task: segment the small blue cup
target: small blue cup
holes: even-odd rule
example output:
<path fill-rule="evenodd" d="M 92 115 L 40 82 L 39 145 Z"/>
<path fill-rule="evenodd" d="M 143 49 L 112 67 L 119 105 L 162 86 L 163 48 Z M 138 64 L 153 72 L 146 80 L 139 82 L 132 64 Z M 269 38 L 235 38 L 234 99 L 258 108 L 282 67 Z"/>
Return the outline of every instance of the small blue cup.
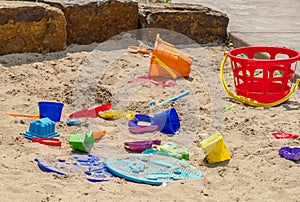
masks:
<path fill-rule="evenodd" d="M 160 132 L 167 134 L 175 134 L 180 128 L 180 121 L 178 115 L 178 114 L 175 108 L 172 108 L 168 110 L 154 116 L 153 119 L 153 125 L 157 125 Z"/>
<path fill-rule="evenodd" d="M 158 128 L 157 130 L 163 133 L 168 134 L 175 134 L 180 128 L 180 122 L 178 114 L 175 108 L 172 108 L 168 110 L 158 114 L 153 117 L 147 115 L 141 114 L 136 114 L 134 120 L 129 120 L 128 122 L 128 126 L 131 127 L 138 126 L 138 122 L 140 121 L 147 122 L 151 123 L 151 125 L 155 125 L 159 127 Z"/>

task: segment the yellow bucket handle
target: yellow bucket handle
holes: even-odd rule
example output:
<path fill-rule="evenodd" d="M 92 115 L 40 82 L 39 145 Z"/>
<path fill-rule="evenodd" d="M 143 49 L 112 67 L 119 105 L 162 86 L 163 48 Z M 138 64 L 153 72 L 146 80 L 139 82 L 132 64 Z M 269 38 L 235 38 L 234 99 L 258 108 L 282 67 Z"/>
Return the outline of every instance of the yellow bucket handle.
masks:
<path fill-rule="evenodd" d="M 153 59 L 162 67 L 171 75 L 173 79 L 176 79 L 178 77 L 175 72 L 162 61 L 157 57 L 156 56 L 152 54 L 151 58 L 152 56 L 152 60 Z"/>
<path fill-rule="evenodd" d="M 243 103 L 249 105 L 257 107 L 272 107 L 280 104 L 286 101 L 294 94 L 298 87 L 300 80 L 300 79 L 297 79 L 295 83 L 289 93 L 283 98 L 277 101 L 270 103 L 261 103 L 256 100 L 242 96 L 237 95 L 231 91 L 230 90 L 228 87 L 227 83 L 225 82 L 224 73 L 224 68 L 226 61 L 228 57 L 228 53 L 226 52 L 225 51 L 224 55 L 220 68 L 220 77 L 222 84 L 223 87 L 227 94 L 234 99 Z"/>

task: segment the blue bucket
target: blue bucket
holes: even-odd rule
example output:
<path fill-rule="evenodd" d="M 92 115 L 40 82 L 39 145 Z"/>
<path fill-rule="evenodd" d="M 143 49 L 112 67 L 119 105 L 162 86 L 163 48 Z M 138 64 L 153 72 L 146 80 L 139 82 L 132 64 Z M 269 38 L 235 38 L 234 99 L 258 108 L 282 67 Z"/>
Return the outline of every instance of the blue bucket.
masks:
<path fill-rule="evenodd" d="M 39 114 L 40 118 L 43 118 L 47 117 L 53 121 L 58 122 L 60 122 L 61 115 L 62 113 L 62 109 L 64 105 L 63 103 L 57 102 L 48 102 L 44 101 L 42 102 L 38 102 L 39 110 Z"/>
<path fill-rule="evenodd" d="M 168 110 L 154 116 L 153 119 L 153 125 L 157 125 L 158 126 L 158 130 L 166 134 L 175 134 L 180 128 L 180 121 L 178 115 L 178 114 L 175 108 L 172 108 Z"/>

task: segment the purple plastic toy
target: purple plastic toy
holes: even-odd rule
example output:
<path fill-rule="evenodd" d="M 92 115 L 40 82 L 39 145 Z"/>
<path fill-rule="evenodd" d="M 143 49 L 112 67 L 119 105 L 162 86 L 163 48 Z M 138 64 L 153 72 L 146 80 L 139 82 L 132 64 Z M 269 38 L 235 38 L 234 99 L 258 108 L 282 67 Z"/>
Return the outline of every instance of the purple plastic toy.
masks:
<path fill-rule="evenodd" d="M 288 147 L 282 147 L 279 151 L 280 156 L 284 157 L 285 158 L 290 160 L 299 161 L 300 159 L 300 148 L 296 147 L 292 148 Z"/>
<path fill-rule="evenodd" d="M 142 133 L 153 132 L 157 130 L 158 128 L 159 127 L 154 125 L 152 126 L 136 126 L 130 127 L 128 128 L 130 132 L 135 133 Z"/>
<path fill-rule="evenodd" d="M 128 147 L 131 151 L 138 152 L 143 152 L 143 151 L 152 147 L 152 144 L 159 145 L 161 144 L 161 140 L 146 140 L 142 141 L 126 142 L 124 142 L 124 145 Z"/>

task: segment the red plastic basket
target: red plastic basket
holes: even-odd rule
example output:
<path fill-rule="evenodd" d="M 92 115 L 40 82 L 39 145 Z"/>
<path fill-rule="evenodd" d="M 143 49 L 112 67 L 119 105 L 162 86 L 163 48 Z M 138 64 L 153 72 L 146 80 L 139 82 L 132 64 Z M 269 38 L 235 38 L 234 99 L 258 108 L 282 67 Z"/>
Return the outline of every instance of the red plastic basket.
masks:
<path fill-rule="evenodd" d="M 294 77 L 297 61 L 300 60 L 300 53 L 294 50 L 280 47 L 258 46 L 249 46 L 246 47 L 234 49 L 228 52 L 228 56 L 231 61 L 231 65 L 234 77 L 234 82 L 237 94 L 257 101 L 263 103 L 270 103 L 278 101 L 288 95 L 292 86 L 290 79 Z M 263 58 L 265 59 L 258 59 Z"/>

